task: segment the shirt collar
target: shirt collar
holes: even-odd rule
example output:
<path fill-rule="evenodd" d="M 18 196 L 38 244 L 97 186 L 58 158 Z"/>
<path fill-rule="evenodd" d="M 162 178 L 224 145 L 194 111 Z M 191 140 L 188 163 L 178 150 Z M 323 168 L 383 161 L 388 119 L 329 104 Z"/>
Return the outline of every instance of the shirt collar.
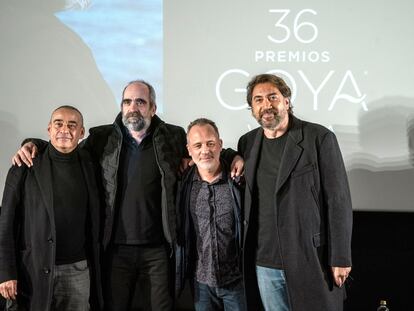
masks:
<path fill-rule="evenodd" d="M 213 182 L 209 183 L 210 184 L 215 184 L 221 182 L 227 182 L 228 178 L 228 173 L 224 164 L 221 161 L 221 166 L 222 170 L 219 175 Z M 195 166 L 195 171 L 193 177 L 193 181 L 203 182 L 207 182 L 203 180 L 202 180 L 198 172 L 197 166 L 196 168 Z"/>

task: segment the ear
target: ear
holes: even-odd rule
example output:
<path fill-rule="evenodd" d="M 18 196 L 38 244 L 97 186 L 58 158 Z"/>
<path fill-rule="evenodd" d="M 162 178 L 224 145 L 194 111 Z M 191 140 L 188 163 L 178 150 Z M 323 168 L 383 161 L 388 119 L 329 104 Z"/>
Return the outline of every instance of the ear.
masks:
<path fill-rule="evenodd" d="M 85 131 L 85 127 L 84 129 L 83 125 L 80 131 L 80 138 L 79 136 L 80 139 L 84 138 Z"/>
<path fill-rule="evenodd" d="M 285 98 L 285 105 L 287 108 L 287 110 L 289 110 L 290 104 L 290 100 L 287 98 Z"/>
<path fill-rule="evenodd" d="M 222 150 L 223 143 L 222 139 L 219 139 L 220 147 Z"/>
<path fill-rule="evenodd" d="M 192 156 L 189 145 L 187 143 L 186 146 L 188 153 L 190 156 L 191 158 Z"/>
<path fill-rule="evenodd" d="M 47 128 L 47 130 L 49 138 L 51 138 L 51 132 L 50 134 L 51 130 L 51 126 L 52 126 L 50 122 L 49 121 Z"/>
<path fill-rule="evenodd" d="M 155 114 L 157 109 L 157 107 L 156 104 L 152 105 L 151 110 L 151 116 L 152 118 Z"/>

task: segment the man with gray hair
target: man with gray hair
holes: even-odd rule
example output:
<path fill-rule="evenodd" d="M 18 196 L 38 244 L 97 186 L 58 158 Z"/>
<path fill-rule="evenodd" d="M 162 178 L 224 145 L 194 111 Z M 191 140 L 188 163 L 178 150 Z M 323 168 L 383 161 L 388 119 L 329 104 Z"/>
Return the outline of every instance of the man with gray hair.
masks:
<path fill-rule="evenodd" d="M 95 162 L 100 165 L 100 172 L 102 183 L 102 194 L 105 205 L 105 217 L 102 241 L 105 250 L 104 259 L 104 297 L 107 310 L 130 310 L 133 304 L 134 294 L 139 286 L 140 304 L 145 310 L 171 310 L 174 306 L 172 279 L 173 274 L 170 268 L 173 259 L 176 237 L 176 218 L 175 199 L 178 176 L 182 159 L 188 157 L 186 147 L 186 135 L 181 127 L 165 123 L 156 114 L 156 97 L 154 88 L 147 82 L 140 79 L 127 84 L 122 93 L 121 111 L 112 124 L 100 126 L 90 129 L 90 134 L 82 146 L 90 152 Z M 31 166 L 32 145 L 22 147 L 14 158 L 14 162 L 18 164 L 22 161 Z"/>
<path fill-rule="evenodd" d="M 154 89 L 150 84 L 142 80 L 136 80 L 127 84 L 122 93 L 121 110 L 113 124 L 100 126 L 90 129 L 90 134 L 83 145 L 90 153 L 95 162 L 99 163 L 105 209 L 102 241 L 104 249 L 104 290 L 105 308 L 109 310 L 131 310 L 135 291 L 139 285 L 141 296 L 140 305 L 147 310 L 171 310 L 173 306 L 172 292 L 170 285 L 170 265 L 176 229 L 175 194 L 177 175 L 182 159 L 187 155 L 185 147 L 186 139 L 184 130 L 180 127 L 165 123 L 156 114 L 156 97 Z M 28 150 L 22 149 L 18 152 L 27 154 Z M 14 161 L 19 162 L 16 156 Z"/>

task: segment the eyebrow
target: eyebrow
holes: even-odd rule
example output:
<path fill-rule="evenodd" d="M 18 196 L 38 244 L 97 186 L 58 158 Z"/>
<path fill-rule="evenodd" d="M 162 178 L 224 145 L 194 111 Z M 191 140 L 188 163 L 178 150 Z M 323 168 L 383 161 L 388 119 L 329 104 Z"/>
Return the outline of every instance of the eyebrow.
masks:
<path fill-rule="evenodd" d="M 265 97 L 272 95 L 278 95 L 277 92 L 273 92 L 263 95 L 256 95 L 252 98 L 262 97 L 266 96 Z"/>
<path fill-rule="evenodd" d="M 147 103 L 147 100 L 143 99 L 145 98 L 138 97 L 136 98 L 124 98 L 123 97 L 122 102 L 127 101 L 142 101 L 146 103 Z"/>
<path fill-rule="evenodd" d="M 63 122 L 63 119 L 54 119 L 52 122 L 54 123 L 59 122 Z M 77 122 L 75 121 L 69 121 L 66 123 L 71 124 L 77 124 Z"/>

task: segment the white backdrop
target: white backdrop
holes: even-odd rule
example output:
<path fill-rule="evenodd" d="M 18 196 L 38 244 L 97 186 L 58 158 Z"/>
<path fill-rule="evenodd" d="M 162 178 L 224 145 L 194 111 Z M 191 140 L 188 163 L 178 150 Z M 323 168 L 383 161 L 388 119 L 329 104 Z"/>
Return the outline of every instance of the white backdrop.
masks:
<path fill-rule="evenodd" d="M 84 113 L 87 127 L 112 122 L 119 109 L 119 98 L 123 85 L 131 79 L 144 78 L 155 85 L 159 98 L 159 114 L 165 121 L 185 126 L 196 117 L 204 116 L 216 121 L 226 146 L 235 147 L 239 136 L 258 125 L 246 108 L 244 87 L 253 74 L 273 72 L 284 77 L 293 90 L 294 112 L 298 117 L 325 125 L 336 133 L 343 153 L 350 180 L 354 209 L 375 210 L 414 211 L 413 181 L 414 133 L 414 64 L 414 21 L 412 17 L 414 6 L 411 1 L 311 1 L 290 1 L 285 3 L 267 0 L 256 1 L 238 0 L 218 1 L 171 0 L 163 2 L 126 0 L 114 2 L 107 0 L 96 1 L 30 0 L 26 1 L 1 1 L 0 6 L 0 136 L 2 148 L 0 156 L 0 181 L 3 186 L 12 155 L 24 137 L 33 136 L 46 138 L 46 125 L 52 108 L 65 104 L 75 105 Z"/>

